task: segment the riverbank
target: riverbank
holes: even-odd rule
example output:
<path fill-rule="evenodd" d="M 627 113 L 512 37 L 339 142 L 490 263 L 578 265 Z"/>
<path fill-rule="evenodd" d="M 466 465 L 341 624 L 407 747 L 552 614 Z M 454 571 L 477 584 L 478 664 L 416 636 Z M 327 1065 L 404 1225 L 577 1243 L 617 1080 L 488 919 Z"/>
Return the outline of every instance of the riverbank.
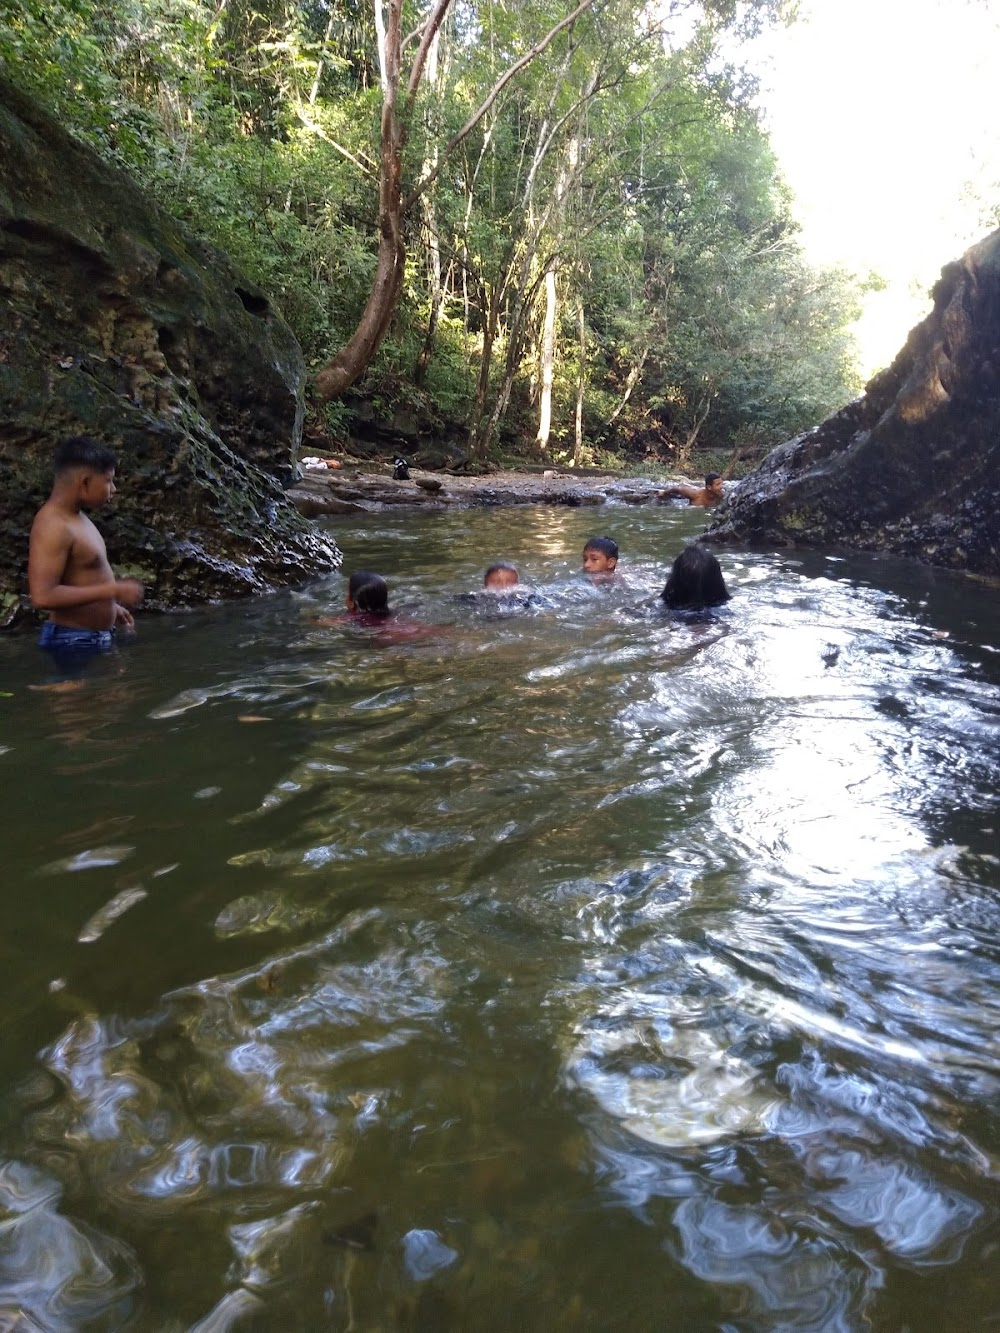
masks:
<path fill-rule="evenodd" d="M 649 504 L 665 482 L 631 478 L 613 472 L 576 472 L 554 469 L 541 472 L 504 471 L 481 475 L 440 474 L 411 468 L 408 480 L 394 480 L 391 465 L 348 464 L 336 469 L 308 469 L 286 494 L 302 515 L 313 517 L 406 507 L 428 508 L 535 505 L 598 506 L 610 501 L 632 504 Z"/>

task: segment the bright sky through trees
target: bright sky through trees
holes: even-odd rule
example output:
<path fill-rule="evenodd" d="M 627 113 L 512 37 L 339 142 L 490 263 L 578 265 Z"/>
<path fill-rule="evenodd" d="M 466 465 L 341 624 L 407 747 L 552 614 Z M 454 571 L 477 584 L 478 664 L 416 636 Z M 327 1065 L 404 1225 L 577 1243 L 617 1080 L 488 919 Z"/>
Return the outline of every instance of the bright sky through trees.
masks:
<path fill-rule="evenodd" d="M 768 33 L 747 54 L 761 81 L 761 103 L 784 174 L 795 194 L 808 257 L 816 263 L 842 262 L 860 273 L 872 268 L 889 282 L 887 291 L 869 295 L 857 334 L 865 373 L 889 362 L 909 329 L 929 308 L 927 292 L 943 266 L 997 224 L 1000 200 L 1000 124 L 996 112 L 1000 75 L 1000 4 L 986 0 L 803 0 L 800 19 L 787 30 Z"/>

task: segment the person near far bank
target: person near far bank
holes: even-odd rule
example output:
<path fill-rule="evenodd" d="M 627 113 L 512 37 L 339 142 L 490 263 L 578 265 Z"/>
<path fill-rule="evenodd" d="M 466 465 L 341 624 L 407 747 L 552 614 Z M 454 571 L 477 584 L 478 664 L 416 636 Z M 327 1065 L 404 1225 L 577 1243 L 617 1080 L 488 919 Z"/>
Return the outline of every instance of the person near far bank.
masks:
<path fill-rule="evenodd" d="M 106 505 L 115 493 L 116 456 L 111 449 L 86 435 L 64 438 L 54 452 L 55 477 L 51 494 L 36 514 L 29 538 L 28 584 L 33 607 L 50 612 L 39 639 L 39 645 L 53 654 L 60 669 L 72 671 L 93 655 L 110 651 L 116 628 L 134 629 L 131 610 L 142 601 L 144 589 L 135 579 L 116 579 L 108 560 L 105 543 L 98 529 L 85 512 Z"/>
<path fill-rule="evenodd" d="M 705 475 L 705 484 L 701 488 L 685 485 L 678 485 L 656 492 L 656 499 L 686 498 L 691 506 L 709 507 L 717 504 L 724 498 L 724 487 L 721 475 L 715 471 Z"/>
<path fill-rule="evenodd" d="M 685 548 L 674 561 L 661 598 L 668 608 L 679 610 L 699 610 L 724 604 L 730 597 L 719 562 L 701 543 L 695 542 Z"/>

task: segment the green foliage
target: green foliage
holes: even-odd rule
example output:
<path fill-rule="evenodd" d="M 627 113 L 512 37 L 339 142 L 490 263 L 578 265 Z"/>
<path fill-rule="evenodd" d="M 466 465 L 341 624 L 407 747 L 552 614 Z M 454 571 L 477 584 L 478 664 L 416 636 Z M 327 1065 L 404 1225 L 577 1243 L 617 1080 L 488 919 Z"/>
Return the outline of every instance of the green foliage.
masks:
<path fill-rule="evenodd" d="M 366 387 L 390 415 L 394 400 L 413 404 L 416 364 L 425 361 L 419 402 L 429 421 L 469 423 L 488 449 L 492 429 L 532 436 L 537 423 L 543 273 L 555 267 L 559 310 L 553 379 L 552 450 L 571 455 L 581 355 L 576 310 L 582 302 L 585 319 L 583 418 L 586 456 L 596 459 L 626 448 L 676 461 L 693 447 L 752 450 L 809 426 L 856 391 L 847 327 L 855 311 L 858 285 L 842 273 L 810 271 L 797 246 L 787 193 L 751 107 L 752 85 L 718 57 L 720 35 L 785 17 L 785 0 L 704 0 L 662 8 L 663 22 L 682 21 L 667 43 L 640 0 L 605 0 L 519 75 L 450 159 L 407 220 L 408 278 L 392 328 L 368 373 Z M 366 0 L 0 0 L 0 61 L 73 131 L 124 166 L 186 225 L 225 250 L 275 298 L 315 367 L 349 337 L 367 300 L 374 271 L 380 95 L 375 24 Z M 456 0 L 441 37 L 436 79 L 427 76 L 410 118 L 405 188 L 424 176 L 500 75 L 572 7 L 567 0 L 521 0 L 517 7 Z M 415 30 L 428 7 L 421 0 L 406 0 L 403 28 Z M 330 408 L 327 429 L 341 438 L 349 427 L 345 409 Z"/>
<path fill-rule="evenodd" d="M 113 122 L 119 91 L 105 65 L 95 7 L 89 0 L 0 0 L 0 67 L 9 72 L 62 119 L 68 126 L 96 143 L 107 145 L 109 125 Z"/>

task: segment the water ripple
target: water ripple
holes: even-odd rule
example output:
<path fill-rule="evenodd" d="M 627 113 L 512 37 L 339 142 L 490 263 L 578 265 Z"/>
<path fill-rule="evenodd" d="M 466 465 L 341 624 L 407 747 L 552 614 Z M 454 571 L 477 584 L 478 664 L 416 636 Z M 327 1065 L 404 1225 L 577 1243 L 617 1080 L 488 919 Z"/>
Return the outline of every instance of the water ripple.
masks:
<path fill-rule="evenodd" d="M 24 1318 L 30 1318 L 35 1328 L 68 1333 L 99 1319 L 106 1326 L 121 1326 L 129 1315 L 132 1294 L 142 1281 L 134 1253 L 121 1242 L 61 1213 L 62 1186 L 39 1170 L 22 1162 L 7 1160 L 0 1165 L 0 1322 L 11 1328 L 25 1327 Z"/>
<path fill-rule="evenodd" d="M 611 507 L 600 519 L 622 544 L 621 578 L 598 589 L 578 574 L 594 514 L 538 509 L 344 521 L 337 529 L 349 562 L 383 569 L 402 613 L 435 633 L 394 642 L 319 623 L 344 604 L 339 574 L 297 593 L 143 622 L 138 643 L 102 685 L 104 703 L 30 693 L 9 723 L 21 779 L 6 794 L 9 895 L 3 992 L 5 1165 L 0 1167 L 0 1324 L 49 1329 L 449 1329 L 677 1327 L 726 1331 L 980 1328 L 993 1319 L 1000 1169 L 1000 824 L 1000 621 L 982 588 L 948 574 L 860 556 L 722 551 L 732 604 L 706 620 L 670 616 L 656 601 L 670 558 L 702 529 L 703 514 Z M 487 552 L 515 559 L 538 598 L 497 614 L 476 597 Z M 0 642 L 13 678 L 28 667 Z"/>

